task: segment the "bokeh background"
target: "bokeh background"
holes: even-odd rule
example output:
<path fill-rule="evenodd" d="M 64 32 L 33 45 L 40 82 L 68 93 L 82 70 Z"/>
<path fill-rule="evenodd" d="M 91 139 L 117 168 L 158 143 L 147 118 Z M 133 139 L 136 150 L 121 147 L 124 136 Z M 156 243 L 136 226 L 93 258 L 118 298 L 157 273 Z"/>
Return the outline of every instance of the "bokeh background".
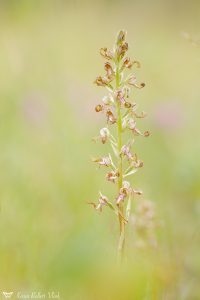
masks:
<path fill-rule="evenodd" d="M 200 47 L 197 42 L 200 37 L 200 1 L 149 1 L 145 0 L 123 1 L 66 1 L 10 0 L 0 2 L 0 197 L 0 291 L 12 291 L 16 292 L 49 291 L 60 292 L 60 299 L 86 300 L 101 299 L 132 299 L 195 300 L 200 299 L 199 281 L 200 277 L 199 235 L 200 197 L 200 140 L 199 136 L 200 120 Z M 93 85 L 95 77 L 103 73 L 103 60 L 99 55 L 99 48 L 112 45 L 119 29 L 128 30 L 129 55 L 141 62 L 142 68 L 136 71 L 138 79 L 146 83 L 145 89 L 135 92 L 134 100 L 139 103 L 140 109 L 148 112 L 148 118 L 141 122 L 140 128 L 150 130 L 152 134 L 149 139 L 138 139 L 136 149 L 146 165 L 132 179 L 135 187 L 143 189 L 145 198 L 155 201 L 161 226 L 158 230 L 158 249 L 145 251 L 135 249 L 130 239 L 135 232 L 129 229 L 127 247 L 128 265 L 120 272 L 115 269 L 116 251 L 118 235 L 118 225 L 114 216 L 107 209 L 100 215 L 87 205 L 86 201 L 96 201 L 99 190 L 108 194 L 111 186 L 104 181 L 104 172 L 97 171 L 90 158 L 105 151 L 101 145 L 94 144 L 91 140 L 105 123 L 104 118 L 95 114 L 94 108 L 106 91 Z"/>

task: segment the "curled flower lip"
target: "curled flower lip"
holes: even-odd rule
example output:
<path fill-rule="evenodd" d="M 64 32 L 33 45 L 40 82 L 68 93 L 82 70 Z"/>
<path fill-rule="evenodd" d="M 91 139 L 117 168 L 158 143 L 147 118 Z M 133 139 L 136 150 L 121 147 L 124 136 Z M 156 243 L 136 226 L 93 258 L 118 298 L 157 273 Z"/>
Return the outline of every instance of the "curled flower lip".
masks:
<path fill-rule="evenodd" d="M 134 135 L 138 136 L 141 135 L 139 136 L 149 137 L 150 136 L 150 132 L 149 131 L 145 131 L 143 134 L 139 129 L 135 128 L 134 129 L 133 131 Z"/>
<path fill-rule="evenodd" d="M 137 88 L 140 89 L 144 87 L 145 87 L 145 83 L 141 82 L 143 83 L 137 84 L 137 80 L 135 75 L 131 74 L 133 75 L 130 75 L 126 80 L 127 84 L 128 84 Z"/>

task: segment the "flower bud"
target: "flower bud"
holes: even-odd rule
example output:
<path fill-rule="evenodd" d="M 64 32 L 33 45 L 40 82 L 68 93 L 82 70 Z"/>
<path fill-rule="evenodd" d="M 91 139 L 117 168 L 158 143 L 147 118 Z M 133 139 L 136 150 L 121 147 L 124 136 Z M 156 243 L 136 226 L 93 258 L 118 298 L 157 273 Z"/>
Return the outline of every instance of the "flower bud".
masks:
<path fill-rule="evenodd" d="M 123 66 L 121 67 L 125 68 L 123 67 L 128 68 L 130 69 L 132 67 L 133 63 L 134 62 L 131 62 L 130 58 L 128 58 L 126 57 L 123 62 Z"/>
<path fill-rule="evenodd" d="M 110 134 L 109 130 L 107 129 L 109 128 L 102 128 L 100 131 L 100 137 L 103 144 L 105 144 Z"/>
<path fill-rule="evenodd" d="M 128 50 L 128 44 L 129 43 L 125 42 L 124 43 L 120 45 L 117 49 L 117 53 L 118 57 L 123 58 L 125 54 Z"/>
<path fill-rule="evenodd" d="M 96 84 L 98 85 L 96 86 L 105 86 L 109 83 L 109 79 L 106 77 L 98 76 L 94 82 Z"/>
<path fill-rule="evenodd" d="M 120 104 L 125 104 L 125 100 L 123 91 L 122 90 L 118 90 L 116 93 L 116 99 L 119 103 L 120 101 Z"/>
<path fill-rule="evenodd" d="M 144 164 L 143 161 L 135 159 L 137 160 L 135 162 L 134 160 L 131 164 L 131 166 L 135 168 L 139 168 L 143 167 Z"/>
<path fill-rule="evenodd" d="M 103 165 L 107 167 L 111 166 L 111 162 L 112 163 L 110 158 L 108 157 L 103 157 L 101 158 L 93 159 L 93 162 L 95 162 L 99 164 L 99 165 Z"/>
<path fill-rule="evenodd" d="M 132 111 L 132 114 L 137 118 L 143 118 L 147 116 L 147 113 L 143 111 L 139 114 L 135 113 L 137 112 Z"/>
<path fill-rule="evenodd" d="M 127 181 L 123 181 L 123 185 L 122 183 L 123 188 L 128 189 L 130 188 L 130 183 Z"/>
<path fill-rule="evenodd" d="M 123 145 L 121 149 L 121 154 L 127 157 L 128 160 L 133 160 L 134 158 L 134 157 L 130 151 L 130 147 L 126 145 Z"/>
<path fill-rule="evenodd" d="M 143 137 L 147 137 L 150 136 L 150 132 L 149 131 L 145 131 L 143 135 L 145 136 Z"/>
<path fill-rule="evenodd" d="M 136 126 L 136 121 L 135 123 L 134 119 L 130 118 L 128 121 L 128 125 L 130 130 L 134 130 Z"/>
<path fill-rule="evenodd" d="M 102 56 L 107 59 L 110 60 L 113 58 L 113 53 L 106 48 L 101 48 L 100 51 L 101 56 Z"/>
<path fill-rule="evenodd" d="M 122 30 L 118 33 L 117 38 L 117 43 L 118 45 L 125 41 L 126 33 L 126 31 Z"/>
<path fill-rule="evenodd" d="M 116 123 L 116 119 L 111 110 L 107 110 L 106 114 L 107 118 L 107 122 L 112 124 Z"/>
<path fill-rule="evenodd" d="M 106 179 L 111 182 L 115 183 L 117 179 L 119 176 L 119 172 L 117 171 L 112 171 L 106 174 Z"/>
<path fill-rule="evenodd" d="M 98 112 L 104 111 L 103 110 L 103 106 L 99 104 L 95 107 L 95 111 Z"/>
<path fill-rule="evenodd" d="M 124 118 L 122 121 L 122 128 L 124 131 L 127 127 L 128 123 L 127 118 Z"/>
<path fill-rule="evenodd" d="M 121 193 L 117 196 L 116 201 L 117 206 L 118 205 L 123 201 L 124 201 L 124 200 L 126 196 L 124 193 Z"/>
<path fill-rule="evenodd" d="M 113 104 L 114 101 L 112 96 L 110 95 L 108 96 L 104 96 L 102 100 L 102 101 L 104 104 L 105 105 L 109 105 Z"/>
<path fill-rule="evenodd" d="M 126 107 L 124 108 L 131 108 L 132 104 L 129 102 L 125 102 L 124 106 Z"/>
<path fill-rule="evenodd" d="M 114 74 L 114 72 L 112 66 L 109 62 L 106 62 L 104 66 L 105 71 L 106 69 L 107 77 L 109 78 L 113 76 Z"/>

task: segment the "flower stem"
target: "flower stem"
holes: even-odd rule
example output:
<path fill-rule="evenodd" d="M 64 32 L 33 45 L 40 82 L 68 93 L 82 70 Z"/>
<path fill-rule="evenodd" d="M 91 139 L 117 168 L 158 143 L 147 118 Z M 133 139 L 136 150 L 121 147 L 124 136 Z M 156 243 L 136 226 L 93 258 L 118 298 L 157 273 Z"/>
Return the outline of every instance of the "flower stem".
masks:
<path fill-rule="evenodd" d="M 120 193 L 120 189 L 122 188 L 123 174 L 123 169 L 122 158 L 120 155 L 121 150 L 122 146 L 122 119 L 121 112 L 120 103 L 118 100 L 117 107 L 117 130 L 118 150 L 118 168 L 119 172 L 118 185 L 118 193 Z M 119 263 L 121 263 L 123 259 L 124 254 L 125 236 L 125 225 L 123 215 L 123 204 L 121 201 L 119 204 L 118 210 L 119 208 L 119 215 L 118 213 L 119 219 L 120 235 L 118 245 L 118 257 Z M 116 88 L 117 90 L 120 86 L 120 81 L 119 64 L 117 64 L 116 73 Z"/>

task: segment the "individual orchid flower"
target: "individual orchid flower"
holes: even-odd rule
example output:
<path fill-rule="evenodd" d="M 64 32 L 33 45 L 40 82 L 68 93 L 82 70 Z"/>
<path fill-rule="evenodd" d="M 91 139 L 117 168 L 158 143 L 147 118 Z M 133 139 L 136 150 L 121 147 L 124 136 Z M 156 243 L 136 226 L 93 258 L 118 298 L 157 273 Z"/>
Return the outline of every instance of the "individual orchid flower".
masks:
<path fill-rule="evenodd" d="M 100 131 L 100 138 L 103 144 L 105 144 L 108 139 L 110 135 L 110 130 L 109 132 L 108 128 L 102 128 Z"/>
<path fill-rule="evenodd" d="M 93 162 L 95 162 L 99 164 L 100 166 L 104 166 L 108 167 L 111 166 L 112 163 L 110 157 L 101 157 L 103 158 L 99 158 L 93 159 Z"/>
<path fill-rule="evenodd" d="M 117 171 L 112 171 L 106 174 L 106 179 L 111 182 L 116 183 L 117 179 L 118 181 L 119 176 L 119 172 Z"/>

